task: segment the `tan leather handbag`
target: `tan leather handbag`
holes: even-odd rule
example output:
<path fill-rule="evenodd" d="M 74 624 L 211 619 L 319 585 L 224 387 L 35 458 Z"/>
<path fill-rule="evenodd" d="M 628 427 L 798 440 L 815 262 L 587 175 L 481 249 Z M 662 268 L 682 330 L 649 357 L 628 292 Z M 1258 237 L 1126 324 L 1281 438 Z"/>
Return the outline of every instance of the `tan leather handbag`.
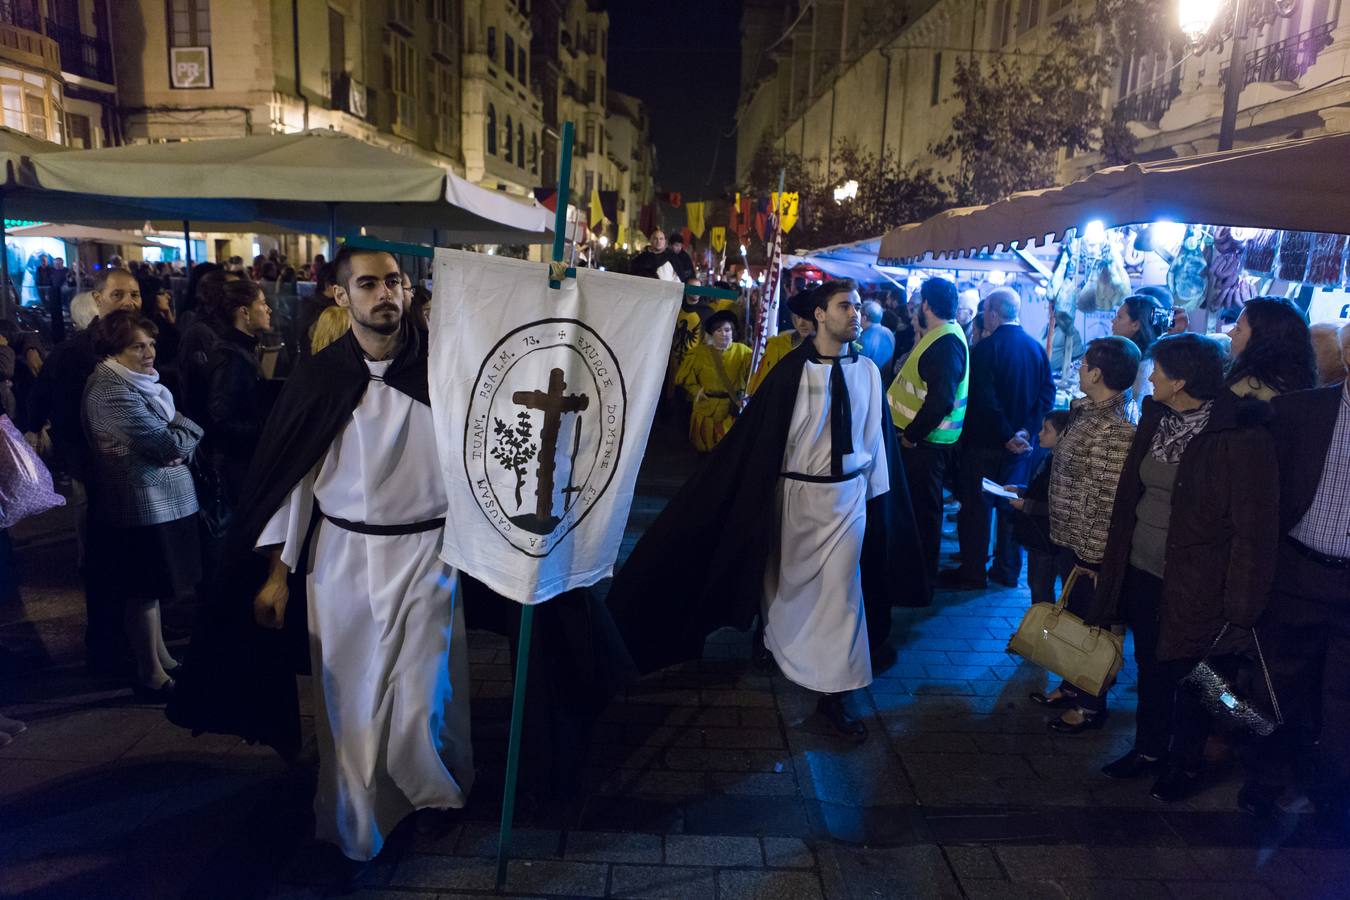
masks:
<path fill-rule="evenodd" d="M 1068 578 L 1057 603 L 1037 603 L 1032 605 L 1008 643 L 1007 650 L 1041 666 L 1078 688 L 1093 695 L 1100 695 L 1110 686 L 1123 664 L 1123 639 L 1104 628 L 1086 626 L 1080 617 L 1069 612 L 1065 606 L 1078 578 L 1084 576 L 1096 579 L 1095 575 L 1086 569 L 1075 568 Z"/>

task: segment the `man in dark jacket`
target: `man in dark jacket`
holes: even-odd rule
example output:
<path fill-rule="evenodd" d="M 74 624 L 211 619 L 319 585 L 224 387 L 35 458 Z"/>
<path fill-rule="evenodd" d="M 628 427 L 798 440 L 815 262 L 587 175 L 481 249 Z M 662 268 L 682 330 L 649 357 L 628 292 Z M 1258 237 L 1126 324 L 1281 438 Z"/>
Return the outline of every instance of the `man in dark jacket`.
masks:
<path fill-rule="evenodd" d="M 666 256 L 667 261 L 671 263 L 677 277 L 682 283 L 687 283 L 696 277 L 695 267 L 689 254 L 684 248 L 684 239 L 682 233 L 676 232 L 670 237 L 670 248 Z"/>
<path fill-rule="evenodd" d="M 966 424 L 963 434 L 958 490 L 961 507 L 958 519 L 961 566 L 943 572 L 941 582 L 956 587 L 981 589 L 986 586 L 986 565 L 989 559 L 990 505 L 981 487 L 985 477 L 1000 485 L 1026 483 L 1031 456 L 1031 435 L 1035 434 L 1054 402 L 1054 387 L 1045 349 L 1020 327 L 1020 299 L 1013 289 L 1004 287 L 991 292 L 984 302 L 985 327 L 989 334 L 970 350 L 970 393 Z M 1001 585 L 1016 586 L 1021 572 L 1022 554 L 1012 534 L 1012 518 L 1008 509 L 997 510 L 994 558 L 987 577 Z"/>
<path fill-rule="evenodd" d="M 37 432 L 48 422 L 54 451 L 72 480 L 72 505 L 78 509 L 80 495 L 87 495 L 88 513 L 97 505 L 97 497 L 87 490 L 85 479 L 89 463 L 89 451 L 81 419 L 85 385 L 99 361 L 93 347 L 93 324 L 55 348 L 44 364 L 30 396 L 27 424 Z M 86 533 L 84 576 L 87 614 L 86 639 L 87 664 L 92 674 L 118 673 L 124 647 L 121 600 L 109 587 L 110 580 L 102 575 L 106 567 L 101 548 L 106 544 L 93 528 Z M 112 267 L 103 269 L 93 285 L 92 296 L 100 318 L 118 310 L 141 311 L 141 295 L 138 281 L 126 270 Z"/>
<path fill-rule="evenodd" d="M 665 233 L 659 228 L 652 232 L 649 246 L 638 254 L 634 259 L 631 265 L 631 273 L 636 276 L 645 277 L 657 277 L 657 271 L 663 263 L 670 261 L 670 253 L 667 247 Z"/>
<path fill-rule="evenodd" d="M 1275 583 L 1266 612 L 1257 627 L 1285 721 L 1284 726 L 1258 749 L 1254 778 L 1239 793 L 1239 806 L 1259 814 L 1270 813 L 1288 780 L 1290 765 L 1311 749 L 1313 777 L 1308 786 L 1324 824 L 1341 829 L 1350 827 L 1346 812 L 1350 805 L 1350 662 L 1350 384 L 1294 392 L 1274 398 L 1274 433 L 1279 470 L 1281 544 L 1277 553 Z M 1350 363 L 1350 328 L 1346 326 L 1339 333 L 1342 355 Z"/>

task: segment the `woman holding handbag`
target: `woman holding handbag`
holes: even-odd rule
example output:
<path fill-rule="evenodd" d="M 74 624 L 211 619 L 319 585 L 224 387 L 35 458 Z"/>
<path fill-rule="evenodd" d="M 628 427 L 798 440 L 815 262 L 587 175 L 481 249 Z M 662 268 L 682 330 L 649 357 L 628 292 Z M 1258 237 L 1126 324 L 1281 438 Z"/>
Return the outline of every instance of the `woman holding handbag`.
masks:
<path fill-rule="evenodd" d="M 1123 622 L 1133 631 L 1139 672 L 1136 738 L 1130 753 L 1102 768 L 1110 778 L 1132 778 L 1158 772 L 1151 796 L 1170 803 L 1191 797 L 1200 786 L 1202 753 L 1209 728 L 1208 714 L 1190 692 L 1177 690 L 1182 679 L 1206 657 L 1246 656 L 1256 648 L 1251 630 L 1263 610 L 1273 577 L 1278 530 L 1277 479 L 1271 470 L 1276 448 L 1267 429 L 1271 407 L 1260 399 L 1239 397 L 1225 387 L 1223 352 L 1216 342 L 1193 333 L 1162 337 L 1154 347 L 1153 396 L 1143 401 L 1142 417 L 1122 473 L 1089 625 Z"/>

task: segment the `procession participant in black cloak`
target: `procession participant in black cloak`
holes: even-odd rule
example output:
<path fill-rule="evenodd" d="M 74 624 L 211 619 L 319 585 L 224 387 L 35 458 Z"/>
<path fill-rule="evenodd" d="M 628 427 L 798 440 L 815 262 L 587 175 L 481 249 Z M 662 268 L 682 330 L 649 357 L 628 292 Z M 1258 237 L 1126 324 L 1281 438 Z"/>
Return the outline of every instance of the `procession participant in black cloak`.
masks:
<path fill-rule="evenodd" d="M 788 678 L 823 694 L 819 710 L 845 735 L 865 734 L 862 724 L 844 712 L 840 693 L 871 681 L 869 648 L 875 656 L 889 640 L 892 606 L 927 606 L 928 596 L 908 495 L 875 368 L 851 346 L 857 330 L 857 294 L 846 281 L 797 298 L 794 313 L 817 321 L 818 335 L 789 353 L 769 374 L 737 424 L 649 528 L 614 581 L 608 600 L 639 670 L 644 674 L 701 655 L 706 636 L 723 626 L 746 629 L 762 610 L 766 624 L 766 644 Z M 680 562 L 697 555 L 705 562 L 692 573 Z"/>
<path fill-rule="evenodd" d="M 222 575 L 209 589 L 169 717 L 182 727 L 239 736 L 271 745 L 289 759 L 301 748 L 295 674 L 315 672 L 321 764 L 338 760 L 340 739 L 323 715 L 331 684 L 355 683 L 352 673 L 373 666 L 359 681 L 368 712 L 348 716 L 379 771 L 364 772 L 381 803 L 375 816 L 351 798 L 370 793 L 338 778 L 339 790 L 320 773 L 320 828 L 340 822 L 335 840 L 352 859 L 373 856 L 388 829 L 413 808 L 459 806 L 472 778 L 467 717 L 468 680 L 459 576 L 437 561 L 445 500 L 431 432 L 426 349 L 419 333 L 402 314 L 403 288 L 396 262 L 389 254 L 343 251 L 340 301 L 352 309 L 353 330 L 294 371 L 267 422 L 227 539 Z M 537 646 L 548 656 L 534 683 L 563 681 L 574 689 L 570 702 L 531 712 L 523 774 L 551 768 L 560 718 L 579 730 L 612 692 L 605 656 L 598 664 L 593 651 L 607 633 L 587 592 L 575 591 L 556 598 L 542 611 Z M 371 692 L 414 708 L 381 739 L 368 710 L 386 710 Z M 511 603 L 465 578 L 478 612 L 504 620 Z M 354 605 L 364 620 L 378 616 L 392 631 L 376 639 L 368 622 L 339 621 L 323 611 Z M 387 351 L 371 354 L 360 337 L 373 329 Z M 554 698 L 534 692 L 534 708 Z M 329 765 L 329 772 L 359 775 L 338 765 Z M 408 749 L 397 761 L 386 751 Z M 339 804 L 348 816 L 330 815 Z"/>

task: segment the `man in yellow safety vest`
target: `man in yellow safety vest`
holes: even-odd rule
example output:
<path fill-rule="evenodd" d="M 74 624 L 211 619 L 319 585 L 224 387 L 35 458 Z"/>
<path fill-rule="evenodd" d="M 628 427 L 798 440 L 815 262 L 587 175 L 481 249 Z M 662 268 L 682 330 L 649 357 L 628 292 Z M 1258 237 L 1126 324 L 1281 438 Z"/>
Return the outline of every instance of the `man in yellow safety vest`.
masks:
<path fill-rule="evenodd" d="M 943 511 L 942 487 L 945 473 L 954 457 L 954 447 L 961 435 L 967 403 L 969 356 L 964 330 L 957 324 L 958 294 L 954 283 L 934 276 L 923 283 L 920 290 L 922 301 L 918 316 L 923 335 L 899 371 L 887 393 L 892 420 L 900 435 L 901 451 L 929 583 L 936 583 Z"/>

